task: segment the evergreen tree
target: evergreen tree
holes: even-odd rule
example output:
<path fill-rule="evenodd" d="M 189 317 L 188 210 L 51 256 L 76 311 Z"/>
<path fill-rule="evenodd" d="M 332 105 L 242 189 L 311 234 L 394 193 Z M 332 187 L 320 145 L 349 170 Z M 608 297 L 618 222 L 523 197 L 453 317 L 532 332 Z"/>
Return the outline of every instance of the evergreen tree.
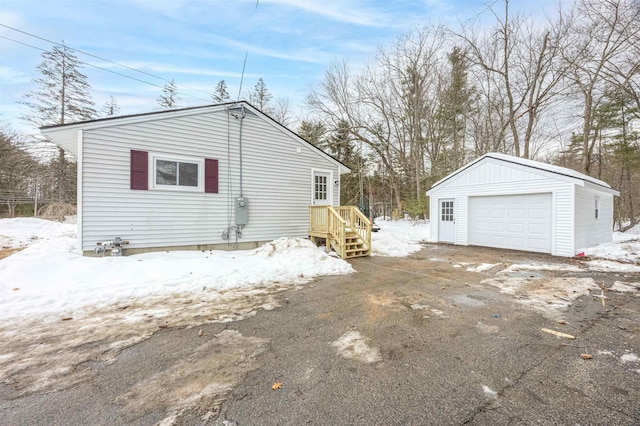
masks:
<path fill-rule="evenodd" d="M 173 79 L 167 83 L 163 86 L 161 95 L 157 99 L 160 110 L 177 108 L 179 103 L 181 99 L 178 95 L 178 89 L 174 79 Z"/>
<path fill-rule="evenodd" d="M 25 94 L 25 100 L 21 103 L 27 107 L 28 111 L 22 118 L 38 126 L 63 124 L 73 122 L 92 119 L 96 114 L 93 101 L 90 94 L 91 90 L 87 77 L 81 73 L 81 63 L 69 47 L 63 44 L 41 54 L 44 59 L 37 68 L 42 76 L 34 80 L 37 88 Z M 54 177 L 57 191 L 56 195 L 59 202 L 75 202 L 67 193 L 67 186 L 68 176 L 67 163 L 63 149 L 59 147 L 56 173 Z"/>
<path fill-rule="evenodd" d="M 253 90 L 249 95 L 249 102 L 263 112 L 268 113 L 270 103 L 273 97 L 269 92 L 265 82 L 262 78 L 259 78 Z"/>
<path fill-rule="evenodd" d="M 327 130 L 325 126 L 320 122 L 314 122 L 303 120 L 298 130 L 298 134 L 304 139 L 321 149 L 324 150 L 327 148 L 326 136 Z"/>
<path fill-rule="evenodd" d="M 111 95 L 110 96 L 109 100 L 106 101 L 101 111 L 103 116 L 114 116 L 119 115 L 121 111 L 119 107 L 115 98 Z"/>
<path fill-rule="evenodd" d="M 230 100 L 230 96 L 228 92 L 227 87 L 225 80 L 220 80 L 217 84 L 211 99 L 216 103 L 220 103 L 225 102 Z"/>

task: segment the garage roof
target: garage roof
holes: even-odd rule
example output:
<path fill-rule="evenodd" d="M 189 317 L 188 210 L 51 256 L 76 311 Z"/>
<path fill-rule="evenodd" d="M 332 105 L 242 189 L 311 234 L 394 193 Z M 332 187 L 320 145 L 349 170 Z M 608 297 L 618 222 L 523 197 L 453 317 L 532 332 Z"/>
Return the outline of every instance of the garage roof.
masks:
<path fill-rule="evenodd" d="M 490 158 L 539 170 L 579 180 L 593 184 L 608 190 L 607 192 L 612 192 L 618 195 L 617 191 L 613 190 L 610 185 L 605 182 L 581 173 L 574 170 L 563 167 L 540 162 L 528 159 L 508 155 L 499 153 L 487 153 L 468 164 L 464 166 L 432 185 L 431 190 L 443 183 L 447 181 L 466 169 L 488 158 Z"/>

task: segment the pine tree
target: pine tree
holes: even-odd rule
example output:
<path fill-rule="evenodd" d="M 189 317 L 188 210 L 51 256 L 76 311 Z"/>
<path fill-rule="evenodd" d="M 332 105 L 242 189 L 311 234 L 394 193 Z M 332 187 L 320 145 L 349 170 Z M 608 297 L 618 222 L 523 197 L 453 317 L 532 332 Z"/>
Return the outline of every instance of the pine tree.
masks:
<path fill-rule="evenodd" d="M 96 114 L 93 101 L 90 94 L 91 90 L 87 77 L 81 73 L 81 62 L 66 45 L 62 44 L 42 53 L 43 61 L 37 68 L 42 76 L 34 80 L 38 88 L 25 94 L 25 100 L 21 103 L 27 107 L 28 111 L 22 118 L 38 126 L 63 124 L 73 122 L 92 119 Z M 68 176 L 67 163 L 63 149 L 58 148 L 58 159 L 56 163 L 55 184 L 57 191 L 58 202 L 74 202 L 67 193 L 67 186 Z"/>
<path fill-rule="evenodd" d="M 327 130 L 325 126 L 320 122 L 312 122 L 303 120 L 298 130 L 298 134 L 304 139 L 314 145 L 323 150 L 327 149 L 326 141 L 326 137 Z"/>
<path fill-rule="evenodd" d="M 269 92 L 265 82 L 262 78 L 259 78 L 258 81 L 254 87 L 254 91 L 249 94 L 249 99 L 250 103 L 256 107 L 261 111 L 268 113 L 269 106 L 271 101 L 273 97 Z"/>
<path fill-rule="evenodd" d="M 161 95 L 157 99 L 160 110 L 177 108 L 179 103 L 181 99 L 178 95 L 178 89 L 174 79 L 172 79 L 163 86 Z"/>
<path fill-rule="evenodd" d="M 227 87 L 225 80 L 220 80 L 217 84 L 212 96 L 212 100 L 217 103 L 221 103 L 230 100 L 230 96 L 228 92 Z"/>
<path fill-rule="evenodd" d="M 106 101 L 101 111 L 102 112 L 102 116 L 112 116 L 119 115 L 121 110 L 120 109 L 115 98 L 111 95 L 110 96 L 109 100 Z"/>

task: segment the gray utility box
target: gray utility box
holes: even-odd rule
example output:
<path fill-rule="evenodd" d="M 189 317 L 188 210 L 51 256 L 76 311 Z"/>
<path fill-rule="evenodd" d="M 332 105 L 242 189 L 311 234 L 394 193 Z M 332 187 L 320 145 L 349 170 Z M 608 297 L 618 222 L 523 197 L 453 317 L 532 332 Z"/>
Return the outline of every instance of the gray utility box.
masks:
<path fill-rule="evenodd" d="M 238 225 L 243 225 L 241 226 L 247 225 L 248 221 L 248 199 L 244 197 L 240 197 L 236 199 L 235 208 L 235 224 Z"/>

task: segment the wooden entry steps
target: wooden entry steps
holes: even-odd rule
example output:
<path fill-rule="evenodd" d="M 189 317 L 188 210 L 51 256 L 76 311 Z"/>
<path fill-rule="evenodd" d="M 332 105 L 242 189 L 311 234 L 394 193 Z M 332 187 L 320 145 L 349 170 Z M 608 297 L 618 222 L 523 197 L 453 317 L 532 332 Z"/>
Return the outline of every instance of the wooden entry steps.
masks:
<path fill-rule="evenodd" d="M 325 239 L 327 250 L 333 249 L 343 259 L 367 256 L 371 255 L 371 222 L 356 206 L 310 206 L 310 219 L 309 236 L 314 243 L 319 239 Z"/>

